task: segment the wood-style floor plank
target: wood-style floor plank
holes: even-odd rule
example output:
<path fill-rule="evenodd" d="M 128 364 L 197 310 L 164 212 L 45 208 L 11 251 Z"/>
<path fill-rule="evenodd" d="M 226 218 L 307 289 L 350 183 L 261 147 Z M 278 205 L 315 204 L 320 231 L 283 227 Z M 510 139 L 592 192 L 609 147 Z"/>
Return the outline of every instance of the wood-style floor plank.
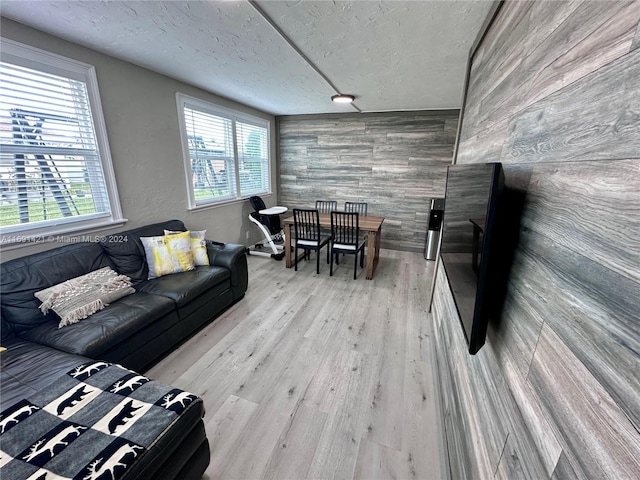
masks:
<path fill-rule="evenodd" d="M 319 438 L 327 419 L 327 414 L 316 409 L 300 406 L 297 410 L 288 429 L 280 437 L 262 477 L 271 480 L 293 480 L 300 478 L 301 472 L 307 472 L 315 453 Z"/>
<path fill-rule="evenodd" d="M 280 263 L 258 257 L 248 257 L 250 284 L 245 298 L 146 373 L 153 377 L 202 396 L 206 410 L 205 425 L 213 454 L 205 478 L 212 479 L 398 478 L 441 479 L 448 475 L 438 391 L 434 381 L 433 328 L 428 321 L 427 304 L 434 263 L 425 261 L 422 254 L 383 250 L 374 281 L 365 281 L 362 269 L 355 282 L 349 256 L 330 278 L 327 265 L 322 261 L 320 275 L 315 274 L 315 258 L 300 263 L 298 273 Z"/>
<path fill-rule="evenodd" d="M 361 436 L 365 426 L 366 407 L 369 400 L 369 392 L 376 368 L 374 357 L 352 350 L 342 352 L 337 362 L 329 362 L 325 365 L 332 369 L 329 374 L 335 374 L 340 380 L 334 384 L 334 394 L 326 399 L 330 401 L 325 406 L 329 415 L 323 431 L 312 463 L 307 473 L 307 478 L 352 478 L 355 467 Z M 316 391 L 320 385 L 316 384 Z M 328 354 L 333 357 L 332 353 Z"/>
<path fill-rule="evenodd" d="M 401 456 L 410 467 L 409 472 L 411 476 L 402 478 L 416 478 L 420 472 L 428 472 L 431 478 L 445 479 L 447 475 L 446 467 L 439 459 L 440 447 L 444 442 L 443 424 L 439 419 L 439 401 L 435 375 L 431 362 L 424 362 L 407 359 L 405 367 L 405 374 L 402 435 Z"/>
<path fill-rule="evenodd" d="M 411 455 L 408 456 L 399 451 L 389 448 L 367 440 L 363 440 L 360 447 L 354 478 L 370 480 L 401 479 L 408 479 L 415 478 L 416 474 L 413 463 L 415 459 Z"/>
<path fill-rule="evenodd" d="M 258 406 L 257 404 L 232 395 L 228 397 L 224 404 L 207 421 L 206 428 L 209 433 L 208 436 L 211 454 L 211 462 L 208 469 L 212 471 L 217 471 L 230 455 L 233 455 L 232 448 L 238 438 L 245 429 L 247 423 L 252 416 Z"/>
<path fill-rule="evenodd" d="M 303 401 L 306 389 L 320 360 L 319 349 L 315 348 L 317 344 L 309 339 L 300 343 L 300 348 L 296 355 L 292 357 L 290 366 L 272 387 L 269 396 L 261 401 L 258 407 L 242 433 L 234 444 L 233 450 L 235 454 L 228 457 L 220 472 L 212 476 L 216 478 L 231 479 L 242 479 L 261 478 L 282 433 L 290 428 L 294 420 L 299 407 Z M 237 452 L 245 453 L 237 456 Z"/>
<path fill-rule="evenodd" d="M 398 312 L 402 311 L 402 304 L 407 302 L 409 290 L 408 265 L 400 261 L 396 274 L 392 279 L 393 294 L 391 295 L 386 310 L 377 310 L 377 318 L 381 323 L 375 331 L 382 333 L 382 337 L 376 342 L 380 347 L 377 364 L 376 381 L 371 385 L 370 400 L 366 418 L 366 429 L 364 433 L 364 437 L 381 445 L 400 450 L 402 442 L 402 425 L 403 411 L 397 407 L 404 403 L 404 374 L 406 354 L 406 338 L 407 328 L 406 317 L 404 322 L 400 322 L 395 318 Z"/>

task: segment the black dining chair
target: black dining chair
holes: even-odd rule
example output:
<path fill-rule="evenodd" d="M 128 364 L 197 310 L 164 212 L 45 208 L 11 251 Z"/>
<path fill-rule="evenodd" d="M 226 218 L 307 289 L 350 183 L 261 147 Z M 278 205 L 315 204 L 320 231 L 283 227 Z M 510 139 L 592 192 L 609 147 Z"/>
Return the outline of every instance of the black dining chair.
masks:
<path fill-rule="evenodd" d="M 361 216 L 367 216 L 368 204 L 367 202 L 350 202 L 346 201 L 344 207 L 344 212 L 357 212 Z"/>
<path fill-rule="evenodd" d="M 338 254 L 354 254 L 354 280 L 356 279 L 357 273 L 357 257 L 360 252 L 360 267 L 363 268 L 364 264 L 364 254 L 365 240 L 360 238 L 359 225 L 359 213 L 355 212 L 334 212 L 331 212 L 331 226 L 332 238 L 330 268 L 330 276 L 333 276 L 333 269 L 334 255 L 336 258 L 336 263 Z"/>
<path fill-rule="evenodd" d="M 338 210 L 337 205 L 337 201 L 323 200 L 316 200 L 315 207 L 320 213 L 324 214 L 328 214 L 334 211 Z M 331 233 L 330 229 L 326 228 L 321 228 L 321 234 L 326 235 L 330 235 Z"/>
<path fill-rule="evenodd" d="M 318 210 L 320 214 L 321 213 L 330 213 L 337 210 L 337 201 L 321 200 L 316 200 L 315 205 L 316 210 Z"/>
<path fill-rule="evenodd" d="M 344 205 L 344 212 L 357 212 L 361 216 L 367 216 L 368 206 L 368 202 L 350 202 L 346 201 Z M 367 233 L 363 237 L 366 243 L 367 237 Z"/>
<path fill-rule="evenodd" d="M 319 274 L 320 254 L 322 247 L 329 244 L 331 237 L 328 235 L 322 235 L 320 229 L 319 214 L 318 210 L 312 209 L 293 209 L 294 223 L 294 237 L 293 242 L 294 248 L 294 252 L 295 271 L 297 271 L 298 257 L 297 252 L 299 248 L 305 249 L 305 257 L 308 256 L 309 251 L 313 250 L 317 252 L 316 272 Z M 327 263 L 329 263 L 330 248 L 327 245 Z"/>

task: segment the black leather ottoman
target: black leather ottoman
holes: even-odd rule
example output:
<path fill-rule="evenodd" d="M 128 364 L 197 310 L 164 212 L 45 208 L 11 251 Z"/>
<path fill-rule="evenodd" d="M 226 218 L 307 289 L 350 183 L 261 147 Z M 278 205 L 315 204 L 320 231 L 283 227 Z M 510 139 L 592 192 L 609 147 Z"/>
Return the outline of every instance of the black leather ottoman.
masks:
<path fill-rule="evenodd" d="M 209 463 L 209 448 L 202 419 L 204 412 L 202 400 L 193 394 L 161 384 L 115 364 L 66 353 L 45 346 L 14 338 L 2 341 L 7 351 L 1 354 L 0 439 L 0 476 L 7 479 L 48 478 L 50 472 L 63 478 L 122 479 L 199 479 Z"/>

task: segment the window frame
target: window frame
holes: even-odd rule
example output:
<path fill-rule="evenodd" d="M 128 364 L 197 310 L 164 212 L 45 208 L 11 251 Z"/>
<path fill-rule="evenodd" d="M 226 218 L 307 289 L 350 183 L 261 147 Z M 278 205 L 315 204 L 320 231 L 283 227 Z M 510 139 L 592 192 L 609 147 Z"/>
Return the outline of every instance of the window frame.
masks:
<path fill-rule="evenodd" d="M 176 98 L 179 128 L 182 150 L 189 212 L 213 208 L 241 202 L 255 195 L 268 196 L 273 195 L 272 176 L 272 122 L 267 119 L 248 114 L 207 101 L 178 92 Z M 233 157 L 235 188 L 235 196 L 226 196 L 219 200 L 212 198 L 196 203 L 195 194 L 193 186 L 193 176 L 184 108 L 185 107 L 232 121 L 233 143 Z M 267 191 L 242 195 L 240 187 L 240 157 L 238 149 L 236 126 L 237 121 L 243 123 L 266 129 L 267 135 Z"/>
<path fill-rule="evenodd" d="M 36 243 L 61 242 L 61 235 L 87 233 L 93 231 L 98 231 L 125 224 L 127 220 L 123 217 L 110 150 L 95 67 L 91 65 L 6 38 L 0 36 L 0 58 L 4 62 L 84 82 L 86 86 L 93 124 L 98 155 L 102 167 L 110 213 L 59 218 L 50 220 L 46 225 L 36 225 L 29 223 L 8 227 L 0 227 L 0 244 L 3 248 L 17 248 Z"/>

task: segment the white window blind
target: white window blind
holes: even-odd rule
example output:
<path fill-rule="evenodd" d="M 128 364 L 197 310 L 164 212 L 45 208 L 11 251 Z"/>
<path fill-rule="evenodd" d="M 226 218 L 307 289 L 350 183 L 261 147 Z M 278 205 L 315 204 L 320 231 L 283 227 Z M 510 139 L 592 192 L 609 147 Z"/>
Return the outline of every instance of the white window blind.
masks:
<path fill-rule="evenodd" d="M 236 134 L 238 146 L 240 189 L 242 195 L 247 196 L 256 195 L 268 191 L 269 181 L 269 158 L 268 131 L 266 128 L 241 122 L 236 122 Z"/>
<path fill-rule="evenodd" d="M 0 226 L 3 234 L 45 228 L 40 233 L 47 233 L 46 227 L 87 221 L 112 216 L 111 202 L 95 131 L 87 82 L 77 78 L 78 72 L 69 72 L 69 76 L 54 74 L 42 69 L 20 65 L 20 58 L 4 54 L 0 66 Z M 38 66 L 38 62 L 24 60 L 26 64 Z M 59 66 L 45 70 L 65 71 Z M 3 243 L 14 243 L 4 238 Z"/>
<path fill-rule="evenodd" d="M 234 157 L 233 124 L 231 120 L 209 114 L 185 107 L 184 112 L 194 193 L 196 204 L 206 203 L 211 199 L 224 200 L 236 197 L 236 185 L 234 171 Z"/>
<path fill-rule="evenodd" d="M 185 169 L 189 191 L 191 208 L 225 202 L 270 192 L 269 130 L 267 121 L 260 119 L 240 118 L 233 112 L 193 98 L 178 94 L 178 105 L 181 123 L 181 132 L 183 143 Z"/>

